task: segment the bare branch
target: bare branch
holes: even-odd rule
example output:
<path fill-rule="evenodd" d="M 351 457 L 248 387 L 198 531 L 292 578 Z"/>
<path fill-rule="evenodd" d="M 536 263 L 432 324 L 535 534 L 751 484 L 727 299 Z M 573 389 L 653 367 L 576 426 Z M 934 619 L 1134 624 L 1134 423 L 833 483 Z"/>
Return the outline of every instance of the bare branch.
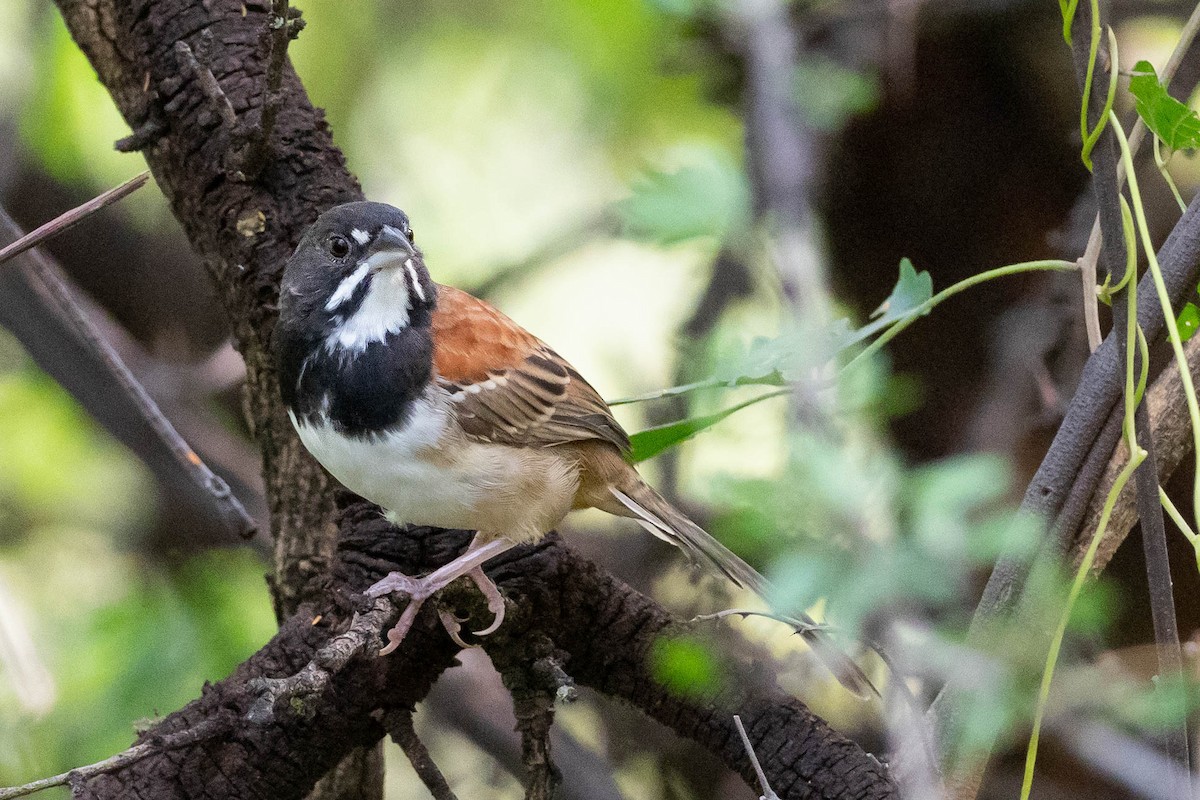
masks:
<path fill-rule="evenodd" d="M 189 45 L 181 40 L 175 43 L 175 52 L 182 68 L 197 80 L 205 96 L 209 99 L 222 121 L 231 131 L 236 130 L 238 123 L 236 115 L 231 103 L 208 66 L 201 64 Z"/>
<path fill-rule="evenodd" d="M 414 728 L 411 711 L 394 711 L 384 715 L 384 724 L 392 739 L 398 744 L 409 760 L 421 781 L 429 790 L 434 800 L 457 800 L 456 796 L 431 756 L 427 748 L 417 735 Z"/>
<path fill-rule="evenodd" d="M 0 249 L 0 265 L 5 262 L 66 230 L 100 210 L 119 201 L 146 184 L 151 174 L 147 170 L 120 185 L 65 213 L 46 223 L 12 243 Z"/>
<path fill-rule="evenodd" d="M 223 526 L 246 539 L 253 535 L 257 526 L 225 481 L 211 470 L 172 425 L 98 327 L 60 269 L 39 250 L 13 254 L 24 262 L 0 274 L 0 323 L 9 328 L 44 370 L 75 394 L 90 411 L 153 468 L 179 475 L 199 497 L 206 511 L 212 511 Z M 48 226 L 24 237 L 5 209 L 0 206 L 0 239 L 13 238 L 26 242 Z M 118 188 L 131 193 L 134 181 L 146 182 L 147 172 Z M 108 400 L 112 407 L 107 415 L 96 411 L 96 404 Z M 50 354 L 60 361 L 49 362 Z"/>
<path fill-rule="evenodd" d="M 752 744 L 739 715 L 734 714 L 733 720 L 748 757 L 754 770 L 763 793 L 759 800 L 780 800 L 779 796 L 774 792 L 769 783 L 755 752 Z"/>
<path fill-rule="evenodd" d="M 288 0 L 272 0 L 265 36 L 268 51 L 267 68 L 261 102 L 261 115 L 259 124 L 249 131 L 249 137 L 239 166 L 244 178 L 252 180 L 257 178 L 268 158 L 273 134 L 280 105 L 284 98 L 281 89 L 289 42 L 297 37 L 306 23 L 299 17 L 299 9 L 290 8 Z"/>
<path fill-rule="evenodd" d="M 347 630 L 334 637 L 314 654 L 312 659 L 300 672 L 284 678 L 258 677 L 249 682 L 251 689 L 259 693 L 259 697 L 246 716 L 253 723 L 266 724 L 274 721 L 276 708 L 281 703 L 288 703 L 291 709 L 303 714 L 305 710 L 305 698 L 319 696 L 328 686 L 332 677 L 342 670 L 354 657 L 367 651 L 373 646 L 377 654 L 383 629 L 398 613 L 392 595 L 377 598 L 366 613 L 355 613 Z"/>
<path fill-rule="evenodd" d="M 119 771 L 149 756 L 191 746 L 225 732 L 231 727 L 232 720 L 228 715 L 209 717 L 193 728 L 157 738 L 135 746 L 99 762 L 20 786 L 0 789 L 0 800 L 11 800 L 55 787 L 76 783 L 101 775 Z"/>
<path fill-rule="evenodd" d="M 1151 432 L 1158 448 L 1156 460 L 1160 482 L 1165 483 L 1191 451 L 1191 432 L 1179 370 L 1172 360 L 1148 389 L 1144 403 L 1148 408 Z M 1128 484 L 1117 500 L 1111 515 L 1107 531 L 1097 550 L 1092 569 L 1098 573 L 1104 569 L 1137 521 L 1136 486 Z M 1098 523 L 1104 501 L 1115 480 L 1116 475 L 1129 458 L 1127 450 L 1122 443 L 1111 455 L 1103 477 L 1098 485 L 1080 530 L 1084 532 L 1094 531 Z M 1183 344 L 1192 373 L 1200 373 L 1200 337 L 1196 337 Z M 1089 544 L 1087 536 L 1081 536 L 1073 542 L 1067 558 L 1072 566 L 1077 566 Z"/>

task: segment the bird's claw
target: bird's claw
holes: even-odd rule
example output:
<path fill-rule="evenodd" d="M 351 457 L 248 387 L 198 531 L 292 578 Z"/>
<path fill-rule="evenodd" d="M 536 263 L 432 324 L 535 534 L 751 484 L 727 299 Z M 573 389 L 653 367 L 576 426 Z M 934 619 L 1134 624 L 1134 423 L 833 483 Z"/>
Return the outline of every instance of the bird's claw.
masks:
<path fill-rule="evenodd" d="M 493 622 L 488 627 L 475 632 L 475 636 L 485 636 L 495 632 L 502 624 L 505 616 L 506 606 L 503 596 L 494 582 L 486 575 L 481 567 L 477 567 L 466 574 L 475 584 L 487 601 L 489 611 L 493 614 Z"/>
<path fill-rule="evenodd" d="M 438 614 L 441 622 L 447 633 L 454 642 L 463 649 L 469 649 L 474 646 L 467 643 L 461 638 L 462 620 L 456 616 L 453 612 L 447 609 L 439 609 Z"/>
<path fill-rule="evenodd" d="M 398 572 L 392 572 L 366 590 L 365 594 L 373 599 L 389 594 L 402 594 L 408 596 L 409 601 L 396 624 L 387 634 L 388 644 L 379 651 L 380 657 L 393 652 L 402 642 L 410 630 L 421 607 L 426 600 L 460 576 L 456 575 L 440 580 L 430 580 L 431 576 L 417 578 Z M 477 636 L 485 636 L 496 631 L 503 622 L 505 614 L 505 604 L 503 596 L 497 586 L 483 571 L 482 567 L 476 567 L 462 574 L 471 579 L 482 593 L 494 618 L 489 626 L 473 633 Z M 471 647 L 461 639 L 462 626 L 453 614 L 444 610 L 439 610 L 439 617 L 448 634 L 455 643 L 464 648 Z"/>

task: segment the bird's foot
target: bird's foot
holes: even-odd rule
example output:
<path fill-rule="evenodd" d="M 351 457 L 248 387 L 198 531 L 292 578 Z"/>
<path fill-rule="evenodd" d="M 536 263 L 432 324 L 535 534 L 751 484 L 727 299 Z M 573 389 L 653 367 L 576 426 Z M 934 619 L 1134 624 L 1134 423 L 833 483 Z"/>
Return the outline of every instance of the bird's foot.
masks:
<path fill-rule="evenodd" d="M 412 577 L 399 572 L 392 572 L 365 591 L 368 597 L 377 598 L 390 594 L 405 594 L 409 601 L 396 624 L 387 634 L 389 643 L 380 651 L 380 655 L 385 655 L 395 650 L 406 636 L 424 602 L 458 578 L 465 576 L 472 580 L 487 600 L 489 610 L 495 618 L 489 626 L 474 633 L 478 636 L 488 635 L 498 629 L 504 620 L 505 606 L 503 597 L 495 583 L 483 572 L 482 563 L 510 546 L 507 542 L 491 542 L 480 547 L 472 547 L 461 556 L 424 577 Z M 448 633 L 455 642 L 465 647 L 460 636 L 461 627 L 453 615 L 439 614 L 440 618 Z"/>

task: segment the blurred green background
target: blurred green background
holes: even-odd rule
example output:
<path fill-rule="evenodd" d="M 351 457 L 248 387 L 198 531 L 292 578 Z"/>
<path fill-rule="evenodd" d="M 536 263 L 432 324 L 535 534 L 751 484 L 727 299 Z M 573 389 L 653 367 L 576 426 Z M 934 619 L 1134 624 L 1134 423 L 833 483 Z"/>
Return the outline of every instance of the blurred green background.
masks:
<path fill-rule="evenodd" d="M 309 1 L 291 59 L 370 197 L 405 208 L 436 280 L 478 291 L 554 346 L 609 398 L 634 396 L 734 367 L 754 336 L 776 337 L 794 321 L 772 247 L 761 182 L 747 166 L 746 128 L 753 83 L 728 6 L 702 0 Z M 1012 517 L 1012 503 L 1045 449 L 1084 355 L 1070 277 L 1017 279 L 946 306 L 823 402 L 837 435 L 806 429 L 788 399 L 755 404 L 644 467 L 649 478 L 749 560 L 772 570 L 788 607 L 825 610 L 846 629 L 871 631 L 881 619 L 920 620 L 912 635 L 929 657 L 925 697 L 944 675 L 971 611 L 980 580 L 1002 546 L 1035 541 L 1037 525 Z M 890 292 L 901 256 L 932 272 L 936 287 L 1000 264 L 1078 251 L 1071 213 L 1086 186 L 1072 135 L 1076 90 L 1052 3 L 954 2 L 910 14 L 896 4 L 825 1 L 787 5 L 803 48 L 784 89 L 812 144 L 811 227 L 806 255 L 828 272 L 840 313 L 860 322 Z M 169 490 L 0 332 L 0 742 L 0 784 L 18 783 L 103 758 L 130 744 L 134 725 L 181 706 L 265 642 L 274 630 L 261 540 L 247 545 L 180 510 Z M 261 514 L 255 454 L 239 416 L 239 364 L 227 345 L 221 312 L 158 191 L 146 190 L 50 246 L 67 271 L 122 327 L 141 378 L 188 438 Z M 0 198 L 27 229 L 143 169 L 142 157 L 111 148 L 128 130 L 48 3 L 10 0 L 0 4 Z M 559 716 L 581 759 L 574 767 L 614 776 L 594 797 L 707 798 L 752 796 L 709 758 L 603 699 L 591 695 Z M 511 714 L 488 666 L 472 656 L 463 674 L 497 696 L 488 708 L 454 707 L 447 691 L 432 699 L 417 721 L 460 796 L 520 797 L 493 739 L 453 720 L 469 712 L 507 736 Z M 700 593 L 678 556 L 625 524 L 584 513 L 568 523 L 577 547 L 684 614 L 735 602 L 721 586 Z M 766 621 L 735 626 L 783 660 L 785 685 L 868 746 L 882 751 L 886 732 L 877 712 L 831 686 L 797 642 Z M 1135 555 L 1084 602 L 1076 633 L 1082 647 L 1126 655 L 1148 640 L 1134 539 Z M 1131 655 L 1121 670 L 1068 672 L 1065 708 L 1085 705 L 1109 723 L 1141 735 L 1147 730 L 1144 675 Z M 975 724 L 1003 725 L 1018 747 L 1040 654 L 1019 653 L 1019 631 L 996 635 L 1005 676 L 979 693 Z M 1166 60 L 1186 5 L 1121 11 L 1122 61 Z M 721 637 L 663 643 L 661 676 L 684 692 L 720 679 Z M 629 430 L 724 409 L 757 393 L 749 387 L 615 409 Z M 1130 796 L 1066 748 L 1040 796 Z M 407 764 L 389 747 L 388 797 L 424 797 Z M 1197 181 L 1196 161 L 1180 156 L 1172 166 L 1186 193 Z M 1096 683 L 1130 688 L 1101 703 L 1086 698 Z M 999 797 L 1012 787 L 1005 761 L 986 790 Z M 1165 193 L 1152 194 L 1164 232 L 1173 220 Z M 1184 626 L 1200 618 L 1194 598 L 1180 606 Z M 1197 585 L 1195 570 L 1180 576 L 1181 598 Z"/>

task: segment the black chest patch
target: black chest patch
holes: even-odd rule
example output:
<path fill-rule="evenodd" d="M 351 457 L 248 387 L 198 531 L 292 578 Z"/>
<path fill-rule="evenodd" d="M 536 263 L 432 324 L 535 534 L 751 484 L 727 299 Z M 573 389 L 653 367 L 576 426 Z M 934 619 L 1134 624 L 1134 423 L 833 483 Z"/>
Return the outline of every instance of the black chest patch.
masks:
<path fill-rule="evenodd" d="M 356 352 L 338 347 L 330 351 L 322 340 L 305 346 L 302 342 L 280 343 L 280 377 L 283 400 L 301 423 L 318 424 L 328 420 L 340 434 L 355 437 L 369 437 L 399 426 L 407 421 L 414 401 L 429 383 L 432 367 L 432 341 L 428 327 L 407 327 Z"/>

